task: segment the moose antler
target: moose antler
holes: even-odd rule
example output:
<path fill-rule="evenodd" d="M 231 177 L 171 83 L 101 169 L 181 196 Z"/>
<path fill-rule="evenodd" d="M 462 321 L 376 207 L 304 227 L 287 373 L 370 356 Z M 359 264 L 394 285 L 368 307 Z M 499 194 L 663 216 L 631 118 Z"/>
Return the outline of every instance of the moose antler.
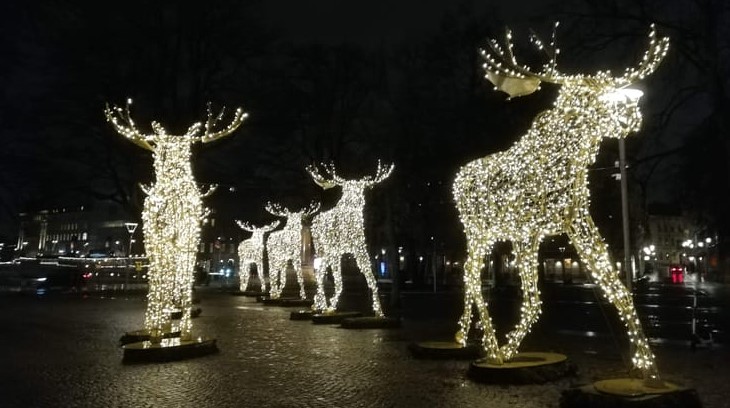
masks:
<path fill-rule="evenodd" d="M 394 162 L 389 165 L 383 165 L 379 159 L 378 161 L 376 173 L 374 176 L 368 176 L 363 179 L 367 186 L 371 186 L 379 183 L 388 178 L 394 169 Z"/>
<path fill-rule="evenodd" d="M 320 208 L 321 206 L 320 202 L 312 201 L 309 205 L 301 210 L 303 216 L 310 216 L 317 212 Z"/>
<path fill-rule="evenodd" d="M 217 190 L 218 186 L 217 184 L 213 183 L 214 184 L 209 184 L 207 189 L 205 192 L 201 192 L 200 197 L 203 198 L 207 197 L 211 195 Z"/>
<path fill-rule="evenodd" d="M 623 77 L 616 78 L 615 83 L 617 87 L 627 86 L 640 80 L 653 73 L 667 53 L 669 46 L 669 37 L 663 37 L 657 40 L 655 26 L 653 23 L 650 27 L 648 48 L 645 52 L 642 59 L 637 68 L 627 68 Z"/>
<path fill-rule="evenodd" d="M 154 133 L 153 135 L 144 135 L 136 126 L 130 115 L 130 107 L 132 100 L 128 99 L 124 109 L 116 106 L 111 107 L 107 104 L 105 110 L 105 115 L 108 120 L 118 132 L 139 146 L 154 152 L 154 147 L 148 142 L 153 141 L 153 139 L 154 135 L 162 135 L 167 135 L 166 129 L 157 121 L 151 121 L 151 127 Z M 187 140 L 200 141 L 203 143 L 208 143 L 228 135 L 235 131 L 243 122 L 248 116 L 241 108 L 237 108 L 230 123 L 221 130 L 214 131 L 214 129 L 225 114 L 225 108 L 222 108 L 219 114 L 214 116 L 211 110 L 210 101 L 207 105 L 207 119 L 205 123 L 196 122 L 190 126 L 182 137 Z M 196 136 L 202 129 L 204 130 L 200 136 Z"/>
<path fill-rule="evenodd" d="M 254 225 L 247 222 L 243 222 L 239 220 L 236 220 L 237 225 L 242 229 L 249 232 L 253 232 L 257 230 L 265 232 L 271 231 L 279 226 L 280 222 L 278 219 L 269 224 L 258 227 L 254 226 Z"/>
<path fill-rule="evenodd" d="M 150 195 L 151 185 L 147 184 L 139 183 L 139 186 L 140 188 L 144 194 L 149 196 Z"/>
<path fill-rule="evenodd" d="M 549 62 L 545 64 L 543 72 L 534 72 L 528 67 L 518 63 L 513 51 L 512 34 L 511 30 L 507 27 L 505 37 L 505 48 L 501 47 L 496 40 L 490 39 L 488 43 L 491 53 L 483 49 L 480 52 L 485 62 L 483 66 L 486 71 L 486 77 L 495 85 L 497 89 L 507 93 L 511 97 L 527 95 L 537 90 L 542 81 L 552 83 L 560 84 L 564 82 L 565 76 L 559 73 L 556 67 L 559 50 L 555 45 L 555 30 L 558 25 L 556 22 L 550 45 L 545 45 L 534 32 L 531 36 L 531 41 L 538 49 L 546 52 L 550 58 Z"/>
<path fill-rule="evenodd" d="M 268 202 L 265 207 L 265 210 L 271 214 L 276 216 L 283 217 L 287 217 L 292 213 L 289 210 L 281 206 L 280 204 L 276 203 Z"/>
<path fill-rule="evenodd" d="M 128 99 L 124 109 L 117 106 L 111 106 L 107 103 L 104 111 L 107 121 L 110 122 L 116 131 L 137 145 L 147 150 L 154 151 L 154 147 L 147 142 L 151 137 L 150 135 L 146 135 L 138 130 L 130 114 L 130 106 L 132 102 L 132 98 Z"/>
<path fill-rule="evenodd" d="M 314 182 L 324 189 L 328 189 L 343 184 L 346 180 L 340 177 L 336 173 L 335 165 L 331 163 L 323 163 L 319 165 L 325 170 L 325 174 L 322 174 L 316 165 L 309 165 L 305 168 L 312 178 L 313 178 Z"/>
<path fill-rule="evenodd" d="M 204 132 L 200 137 L 201 143 L 208 143 L 228 135 L 236 130 L 243 122 L 247 118 L 248 114 L 243 112 L 242 108 L 237 108 L 234 113 L 231 123 L 219 131 L 213 131 L 213 130 L 224 115 L 225 111 L 225 107 L 222 108 L 218 115 L 214 116 L 211 109 L 211 105 L 210 101 L 207 105 L 207 119 L 204 125 L 203 124 Z"/>
<path fill-rule="evenodd" d="M 567 75 L 560 73 L 557 69 L 557 57 L 560 51 L 555 45 L 555 29 L 559 26 L 556 22 L 550 43 L 546 45 L 535 33 L 531 34 L 531 42 L 539 49 L 546 52 L 550 59 L 543 67 L 543 72 L 534 72 L 528 67 L 518 63 L 513 51 L 512 36 L 511 30 L 507 29 L 504 49 L 493 39 L 487 41 L 492 53 L 481 49 L 481 54 L 485 62 L 483 66 L 486 71 L 486 77 L 494 84 L 497 89 L 506 93 L 511 97 L 526 95 L 531 93 L 538 89 L 541 81 L 558 84 L 563 84 L 567 81 L 581 81 L 587 85 L 596 87 L 608 85 L 619 88 L 627 86 L 642 79 L 650 74 L 655 70 L 666 54 L 669 44 L 667 36 L 657 40 L 655 27 L 652 23 L 649 35 L 649 46 L 637 68 L 628 68 L 623 76 L 618 78 L 612 78 L 608 72 L 600 72 L 594 75 Z"/>

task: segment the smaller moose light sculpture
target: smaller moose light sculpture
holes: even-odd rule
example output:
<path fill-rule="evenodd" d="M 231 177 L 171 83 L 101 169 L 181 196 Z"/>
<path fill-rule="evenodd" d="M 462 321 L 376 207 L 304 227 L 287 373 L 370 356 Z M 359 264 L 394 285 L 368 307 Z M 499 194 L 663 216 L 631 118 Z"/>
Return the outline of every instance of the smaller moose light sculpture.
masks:
<path fill-rule="evenodd" d="M 278 227 L 281 222 L 277 220 L 267 225 L 259 227 L 254 226 L 246 222 L 236 221 L 237 225 L 242 229 L 252 233 L 251 237 L 243 241 L 239 245 L 238 250 L 240 269 L 240 283 L 239 287 L 241 292 L 246 291 L 249 283 L 251 263 L 255 265 L 260 281 L 260 289 L 262 294 L 266 292 L 266 280 L 263 273 L 264 252 L 266 251 L 266 233 L 271 231 Z"/>
<path fill-rule="evenodd" d="M 511 35 L 508 30 L 506 49 L 491 40 L 491 52 L 482 51 L 488 79 L 511 97 L 528 94 L 535 91 L 542 81 L 560 85 L 559 94 L 553 108 L 539 114 L 526 134 L 510 149 L 475 160 L 463 166 L 457 175 L 453 187 L 454 196 L 467 239 L 468 258 L 465 267 L 465 286 L 464 309 L 455 341 L 465 344 L 472 317 L 472 305 L 476 306 L 483 330 L 483 346 L 489 360 L 496 364 L 501 364 L 515 355 L 523 339 L 538 318 L 541 304 L 537 287 L 538 267 L 538 246 L 545 236 L 566 233 L 606 297 L 617 309 L 634 346 L 633 365 L 648 379 L 655 378 L 657 373 L 653 356 L 635 310 L 631 294 L 623 285 L 609 258 L 608 250 L 589 213 L 588 167 L 594 163 L 602 138 L 623 138 L 640 127 L 641 119 L 638 102 L 642 92 L 627 87 L 652 73 L 666 54 L 668 47 L 668 38 L 657 39 L 653 27 L 649 35 L 649 47 L 637 68 L 627 69 L 623 76 L 613 77 L 607 70 L 591 75 L 567 75 L 557 71 L 555 58 L 558 54 L 553 41 L 548 46 L 537 39 L 533 41 L 541 49 L 546 49 L 551 58 L 541 72 L 535 72 L 517 62 L 512 50 Z M 508 335 L 506 344 L 499 345 L 481 290 L 480 272 L 485 256 L 490 254 L 495 241 L 513 242 L 523 295 L 520 320 Z"/>
<path fill-rule="evenodd" d="M 268 203 L 266 209 L 270 214 L 286 218 L 286 225 L 280 230 L 270 233 L 267 243 L 269 264 L 270 298 L 279 299 L 286 282 L 286 272 L 288 264 L 291 261 L 296 273 L 301 299 L 306 299 L 305 283 L 301 267 L 302 247 L 302 221 L 304 217 L 310 216 L 319 210 L 319 203 L 312 202 L 309 206 L 296 212 L 292 212 L 278 204 Z"/>
<path fill-rule="evenodd" d="M 379 161 L 375 176 L 368 176 L 361 179 L 345 179 L 337 175 L 333 165 L 322 165 L 327 173 L 323 174 L 314 166 L 308 166 L 307 170 L 318 185 L 325 189 L 341 186 L 343 191 L 341 198 L 335 207 L 316 216 L 313 220 L 311 230 L 315 251 L 322 262 L 316 271 L 317 289 L 313 306 L 313 310 L 335 311 L 342 291 L 342 274 L 340 269 L 341 257 L 346 254 L 352 254 L 356 260 L 357 266 L 365 278 L 372 295 L 372 307 L 376 316 L 383 317 L 375 277 L 368 253 L 365 239 L 363 214 L 365 206 L 365 191 L 389 177 L 395 165 L 383 166 Z M 327 267 L 331 268 L 335 286 L 335 292 L 328 304 L 324 289 L 324 278 Z"/>

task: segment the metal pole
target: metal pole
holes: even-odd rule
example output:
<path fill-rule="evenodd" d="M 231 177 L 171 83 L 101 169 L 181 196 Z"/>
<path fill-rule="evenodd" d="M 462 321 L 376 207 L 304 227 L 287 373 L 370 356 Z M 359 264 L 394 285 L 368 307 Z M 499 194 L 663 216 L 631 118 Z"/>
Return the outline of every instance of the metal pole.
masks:
<path fill-rule="evenodd" d="M 131 255 L 131 249 L 133 234 L 133 232 L 129 232 L 129 243 L 128 247 L 126 264 L 125 271 L 125 289 L 128 289 L 129 281 L 129 275 L 131 267 L 130 259 Z"/>
<path fill-rule="evenodd" d="M 627 182 L 626 162 L 625 143 L 624 138 L 619 138 L 619 154 L 620 180 L 622 211 L 623 238 L 624 256 L 623 264 L 625 273 L 626 286 L 630 293 L 632 289 L 632 276 L 630 268 L 630 254 L 629 229 L 628 189 Z"/>

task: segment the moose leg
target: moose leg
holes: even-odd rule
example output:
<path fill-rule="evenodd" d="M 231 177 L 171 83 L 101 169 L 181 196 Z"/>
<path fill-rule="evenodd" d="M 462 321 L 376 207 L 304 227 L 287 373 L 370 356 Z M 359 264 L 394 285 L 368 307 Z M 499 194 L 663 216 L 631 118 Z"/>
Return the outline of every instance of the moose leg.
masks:
<path fill-rule="evenodd" d="M 270 265 L 274 266 L 270 270 L 270 297 L 273 299 L 278 299 L 285 283 L 286 276 L 285 271 L 286 263 L 281 261 L 281 258 L 275 257 L 273 262 Z M 283 265 L 284 269 L 283 280 L 282 278 L 282 263 Z"/>
<path fill-rule="evenodd" d="M 327 309 L 329 311 L 336 311 L 338 302 L 343 289 L 342 284 L 342 276 L 341 267 L 342 263 L 341 254 L 338 254 L 334 256 L 328 256 L 329 263 L 331 270 L 334 282 L 335 291 L 332 297 L 329 302 Z"/>
<path fill-rule="evenodd" d="M 643 331 L 635 309 L 631 294 L 620 281 L 617 271 L 613 269 L 608 253 L 607 247 L 594 224 L 592 218 L 586 213 L 583 217 L 575 220 L 570 227 L 569 236 L 580 256 L 587 264 L 594 280 L 601 288 L 605 297 L 617 308 L 620 317 L 627 329 L 630 341 L 634 346 L 634 353 L 632 357 L 632 362 L 635 368 L 641 372 L 645 380 L 657 379 L 657 371 L 653 355 Z"/>
<path fill-rule="evenodd" d="M 182 316 L 180 322 L 180 336 L 182 340 L 189 340 L 192 335 L 192 322 L 191 318 L 192 306 L 192 292 L 194 280 L 194 269 L 196 254 L 196 245 L 191 245 L 193 249 L 188 251 L 183 262 L 182 261 L 178 269 L 180 275 L 178 281 L 179 287 L 178 291 L 180 299 L 178 304 L 182 312 Z"/>
<path fill-rule="evenodd" d="M 461 317 L 459 321 L 459 329 L 455 336 L 455 340 L 463 345 L 466 344 L 469 329 L 471 325 L 474 305 L 477 309 L 478 317 L 483 328 L 483 334 L 482 345 L 487 354 L 488 358 L 498 361 L 498 345 L 495 332 L 488 311 L 487 305 L 481 292 L 481 272 L 484 256 L 491 251 L 491 245 L 474 245 L 474 239 L 467 236 L 467 242 L 469 242 L 468 255 L 464 269 L 464 309 Z"/>
<path fill-rule="evenodd" d="M 248 286 L 250 275 L 250 269 L 251 265 L 249 260 L 246 259 L 241 265 L 240 270 L 240 283 L 239 290 L 242 292 L 246 290 Z"/>
<path fill-rule="evenodd" d="M 280 298 L 284 288 L 286 286 L 288 275 L 288 271 L 289 259 L 285 259 L 281 261 L 278 271 L 279 282 L 277 294 L 277 298 Z"/>
<path fill-rule="evenodd" d="M 521 282 L 522 297 L 523 297 L 521 308 L 520 320 L 513 330 L 507 334 L 507 343 L 500 348 L 500 357 L 504 360 L 509 360 L 515 355 L 521 343 L 533 324 L 538 320 L 541 302 L 539 298 L 539 293 L 537 285 L 538 277 L 538 250 L 539 240 L 535 239 L 527 244 L 519 243 L 514 243 L 516 256 L 516 260 Z"/>
<path fill-rule="evenodd" d="M 355 252 L 355 258 L 357 266 L 365 278 L 372 298 L 372 308 L 375 316 L 382 317 L 383 315 L 378 292 L 377 284 L 370 260 L 366 252 L 362 249 Z"/>
<path fill-rule="evenodd" d="M 315 269 L 315 277 L 317 286 L 312 307 L 313 310 L 322 311 L 327 308 L 327 301 L 325 292 L 324 281 L 326 273 L 326 269 L 328 265 L 328 259 L 325 257 L 321 259 L 319 267 Z"/>
<path fill-rule="evenodd" d="M 163 335 L 163 325 L 166 321 L 164 309 L 167 307 L 166 297 L 169 296 L 165 291 L 164 280 L 159 267 L 152 261 L 148 273 L 149 290 L 147 296 L 147 306 L 145 316 L 145 329 L 149 332 L 151 342 L 159 344 Z"/>
<path fill-rule="evenodd" d="M 263 264 L 263 256 L 261 256 L 261 258 L 256 261 L 255 260 L 255 265 L 258 277 L 259 277 L 260 281 L 260 287 L 261 293 L 262 295 L 266 293 L 266 278 L 264 277 Z"/>

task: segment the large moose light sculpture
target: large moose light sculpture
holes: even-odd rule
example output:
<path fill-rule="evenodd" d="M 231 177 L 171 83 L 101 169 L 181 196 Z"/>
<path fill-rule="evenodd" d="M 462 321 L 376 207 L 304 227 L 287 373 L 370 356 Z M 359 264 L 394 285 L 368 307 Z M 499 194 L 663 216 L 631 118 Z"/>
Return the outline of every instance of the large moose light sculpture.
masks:
<path fill-rule="evenodd" d="M 337 175 L 333 165 L 322 165 L 326 173 L 322 173 L 314 166 L 308 166 L 307 170 L 315 182 L 324 189 L 342 186 L 342 196 L 336 206 L 329 210 L 321 213 L 314 218 L 311 229 L 313 242 L 317 256 L 322 262 L 315 272 L 317 281 L 317 290 L 314 300 L 313 309 L 332 312 L 336 311 L 339 299 L 342 292 L 342 273 L 340 269 L 341 257 L 346 254 L 353 255 L 358 267 L 365 278 L 371 292 L 373 312 L 379 317 L 383 316 L 374 273 L 367 251 L 364 230 L 365 191 L 389 177 L 394 167 L 393 164 L 385 166 L 378 162 L 376 174 L 359 179 L 345 179 Z M 327 267 L 331 268 L 335 286 L 335 292 L 328 303 L 325 293 L 324 280 Z"/>
<path fill-rule="evenodd" d="M 553 108 L 539 114 L 526 134 L 512 148 L 470 162 L 459 170 L 453 186 L 453 193 L 466 236 L 468 256 L 465 266 L 464 310 L 455 340 L 465 345 L 472 320 L 472 305 L 476 308 L 483 330 L 482 344 L 488 360 L 495 364 L 501 364 L 514 357 L 523 339 L 539 316 L 541 303 L 537 286 L 538 268 L 538 246 L 545 236 L 566 233 L 608 300 L 617 308 L 633 346 L 632 364 L 647 380 L 657 376 L 654 358 L 636 313 L 631 294 L 623 285 L 609 258 L 607 247 L 589 214 L 588 168 L 595 160 L 602 138 L 623 138 L 640 128 L 641 116 L 638 104 L 642 92 L 627 87 L 654 72 L 668 50 L 668 38 L 657 39 L 653 26 L 649 34 L 649 46 L 638 66 L 617 77 L 605 70 L 592 75 L 565 75 L 556 69 L 557 50 L 553 42 L 544 45 L 538 38 L 533 41 L 539 48 L 547 51 L 550 60 L 539 73 L 518 63 L 514 54 L 509 30 L 504 48 L 492 39 L 489 44 L 492 51 L 482 51 L 487 78 L 500 90 L 512 97 L 533 93 L 543 81 L 561 86 Z M 481 289 L 480 271 L 485 257 L 490 254 L 496 241 L 512 241 L 523 295 L 520 319 L 503 345 L 499 345 Z"/>
<path fill-rule="evenodd" d="M 146 195 L 142 216 L 145 245 L 150 262 L 148 276 L 149 288 L 145 318 L 145 329 L 149 332 L 151 343 L 160 343 L 171 310 L 182 308 L 180 327 L 181 339 L 186 340 L 190 338 L 192 326 L 191 317 L 192 294 L 196 253 L 200 239 L 200 223 L 206 217 L 201 198 L 212 192 L 201 193 L 196 185 L 191 168 L 191 145 L 199 142 L 206 143 L 214 141 L 230 134 L 238 128 L 247 116 L 240 108 L 235 111 L 231 123 L 219 130 L 214 130 L 225 112 L 213 116 L 209 104 L 207 121 L 194 123 L 181 135 L 170 135 L 160 123 L 153 121 L 151 125 L 153 133 L 145 134 L 137 128 L 131 117 L 128 100 L 126 108 L 106 106 L 105 115 L 116 131 L 135 144 L 153 153 L 155 183 L 145 189 Z"/>

